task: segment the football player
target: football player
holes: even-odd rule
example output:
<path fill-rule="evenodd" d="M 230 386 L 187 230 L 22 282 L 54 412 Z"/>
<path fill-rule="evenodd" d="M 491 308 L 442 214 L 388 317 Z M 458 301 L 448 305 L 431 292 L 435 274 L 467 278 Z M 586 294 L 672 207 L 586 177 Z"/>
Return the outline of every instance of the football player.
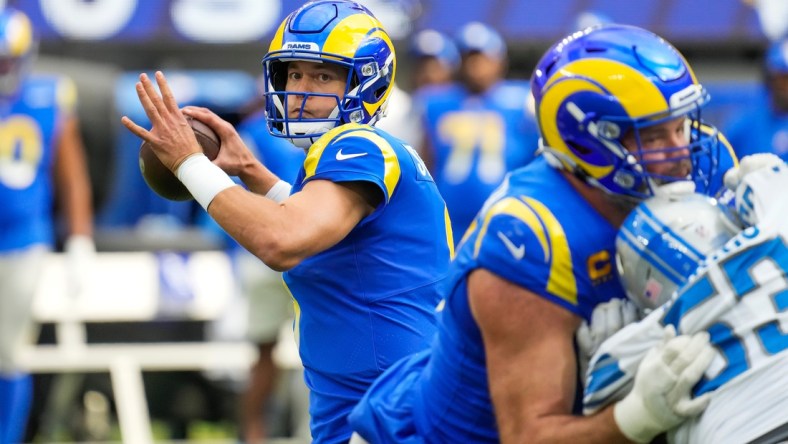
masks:
<path fill-rule="evenodd" d="M 162 72 L 156 73 L 155 83 L 143 73 L 136 88 L 141 103 L 154 127 L 149 131 L 124 116 L 121 121 L 130 131 L 152 144 L 157 156 L 177 175 L 208 213 L 238 242 L 272 268 L 285 271 L 284 280 L 295 301 L 295 332 L 310 394 L 311 431 L 315 443 L 347 441 L 352 433 L 346 417 L 374 379 L 396 360 L 427 347 L 435 329 L 435 308 L 439 301 L 438 285 L 445 279 L 454 247 L 446 207 L 427 169 L 415 151 L 374 126 L 386 106 L 395 76 L 396 60 L 392 42 L 379 21 L 364 7 L 351 1 L 325 0 L 307 3 L 283 20 L 263 61 L 268 125 L 273 133 L 307 150 L 304 163 L 293 185 L 280 180 L 252 155 L 232 126 L 205 108 L 187 107 L 182 113 Z M 202 154 L 183 113 L 209 124 L 221 138 L 222 149 L 213 164 Z M 234 185 L 227 174 L 240 177 L 250 191 Z"/>
<path fill-rule="evenodd" d="M 788 440 L 788 383 L 785 370 L 788 366 L 788 279 L 788 200 L 778 194 L 788 186 L 788 167 L 773 154 L 761 154 L 742 158 L 741 167 L 726 174 L 726 180 L 736 191 L 742 220 L 754 224 L 733 236 L 723 214 L 714 203 L 696 194 L 673 199 L 653 198 L 642 203 L 625 221 L 617 238 L 618 267 L 628 296 L 645 310 L 653 310 L 645 319 L 622 330 L 603 343 L 592 362 L 585 393 L 584 410 L 590 414 L 619 398 L 629 390 L 637 368 L 653 346 L 659 343 L 666 327 L 684 335 L 707 331 L 715 350 L 713 362 L 693 390 L 693 395 L 711 400 L 704 413 L 669 432 L 669 441 L 677 443 L 776 443 Z"/>
<path fill-rule="evenodd" d="M 31 322 L 32 301 L 46 253 L 55 247 L 58 226 L 53 209 L 56 200 L 65 223 L 69 293 L 73 295 L 84 289 L 87 270 L 93 254 L 91 192 L 84 151 L 76 113 L 76 90 L 70 79 L 58 76 L 32 75 L 30 71 L 37 51 L 37 42 L 28 17 L 19 11 L 7 7 L 0 12 L 0 117 L 0 201 L 3 207 L 0 211 L 0 443 L 20 442 L 25 428 L 32 395 L 31 379 L 15 363 L 14 354 Z"/>
<path fill-rule="evenodd" d="M 408 54 L 414 65 L 412 68 L 413 88 L 416 91 L 432 85 L 443 85 L 453 81 L 460 62 L 460 57 L 457 47 L 450 37 L 434 29 L 424 29 L 415 34 L 410 40 Z"/>
<path fill-rule="evenodd" d="M 491 27 L 478 22 L 472 22 L 462 27 L 456 35 L 455 41 L 461 55 L 459 81 L 448 87 L 424 90 L 418 97 L 421 124 L 424 134 L 420 150 L 447 204 L 455 235 L 459 237 L 467 228 L 487 197 L 502 181 L 506 173 L 529 162 L 534 156 L 538 139 L 534 116 L 527 105 L 531 93 L 526 81 L 504 80 L 508 62 L 507 47 L 501 35 Z"/>
<path fill-rule="evenodd" d="M 576 32 L 559 41 L 543 55 L 532 76 L 532 86 L 544 152 L 525 167 L 513 171 L 487 201 L 462 240 L 451 267 L 437 334 L 430 349 L 398 362 L 376 381 L 350 416 L 358 436 L 370 442 L 560 442 L 609 443 L 647 440 L 700 411 L 707 401 L 689 399 L 690 387 L 700 378 L 712 354 L 704 335 L 668 337 L 638 375 L 643 387 L 630 393 L 629 405 L 642 405 L 644 398 L 662 402 L 669 415 L 646 408 L 633 408 L 630 416 L 615 415 L 613 406 L 585 418 L 575 401 L 582 393 L 575 333 L 584 322 L 594 331 L 597 318 L 623 317 L 626 298 L 613 265 L 617 228 L 637 202 L 669 186 L 684 185 L 715 193 L 722 182 L 717 169 L 722 143 L 715 128 L 702 125 L 699 113 L 708 96 L 684 58 L 672 45 L 649 31 L 632 26 L 608 25 Z M 655 375 L 665 375 L 663 386 L 648 385 Z"/>

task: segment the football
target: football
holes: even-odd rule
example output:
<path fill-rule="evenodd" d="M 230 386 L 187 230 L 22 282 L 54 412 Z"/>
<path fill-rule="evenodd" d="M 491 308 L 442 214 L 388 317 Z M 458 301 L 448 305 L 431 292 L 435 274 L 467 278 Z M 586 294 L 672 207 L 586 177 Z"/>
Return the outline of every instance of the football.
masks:
<path fill-rule="evenodd" d="M 171 171 L 161 163 L 147 142 L 142 143 L 139 153 L 139 167 L 146 184 L 157 194 L 166 199 L 176 201 L 185 201 L 193 199 L 192 195 Z M 212 129 L 198 120 L 188 117 L 187 118 L 204 153 L 210 160 L 214 160 L 218 155 L 220 147 L 220 140 Z"/>

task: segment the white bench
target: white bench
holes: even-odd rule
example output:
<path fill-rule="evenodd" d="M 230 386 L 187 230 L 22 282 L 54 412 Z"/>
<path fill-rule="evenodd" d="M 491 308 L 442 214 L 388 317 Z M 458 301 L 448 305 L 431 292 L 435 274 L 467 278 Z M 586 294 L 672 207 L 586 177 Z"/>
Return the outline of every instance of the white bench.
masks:
<path fill-rule="evenodd" d="M 20 350 L 19 358 L 22 366 L 34 373 L 73 373 L 108 372 L 111 377 L 113 391 L 123 442 L 137 444 L 153 442 L 141 371 L 153 371 L 249 369 L 256 358 L 256 348 L 248 342 L 203 342 L 90 344 L 85 341 L 84 322 L 109 322 L 150 321 L 160 316 L 162 307 L 172 310 L 173 304 L 163 305 L 160 296 L 160 272 L 169 273 L 168 280 L 186 297 L 177 304 L 178 315 L 184 319 L 209 321 L 218 318 L 235 293 L 234 281 L 229 257 L 222 252 L 201 252 L 159 257 L 152 253 L 136 252 L 132 253 L 98 253 L 93 274 L 95 278 L 81 295 L 67 295 L 64 256 L 54 253 L 48 257 L 33 305 L 34 319 L 38 322 L 55 323 L 57 331 L 57 345 L 29 345 Z M 299 365 L 293 339 L 280 339 L 277 364 L 289 369 Z M 174 315 L 169 310 L 168 319 Z"/>

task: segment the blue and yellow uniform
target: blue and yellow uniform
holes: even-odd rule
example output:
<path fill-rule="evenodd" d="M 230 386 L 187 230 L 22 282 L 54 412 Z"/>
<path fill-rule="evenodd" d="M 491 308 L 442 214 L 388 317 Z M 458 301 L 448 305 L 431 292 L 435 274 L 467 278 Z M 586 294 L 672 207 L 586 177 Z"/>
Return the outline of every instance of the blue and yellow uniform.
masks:
<path fill-rule="evenodd" d="M 39 244 L 52 247 L 54 243 L 53 209 L 54 189 L 51 172 L 55 161 L 58 132 L 63 119 L 75 112 L 76 92 L 74 85 L 69 79 L 52 76 L 38 76 L 29 78 L 22 84 L 17 97 L 8 108 L 0 109 L 0 198 L 3 208 L 0 212 L 0 253 L 16 250 Z"/>
<path fill-rule="evenodd" d="M 431 151 L 432 161 L 431 170 L 448 207 L 455 236 L 460 237 L 469 225 L 489 194 L 501 183 L 506 173 L 524 165 L 533 159 L 537 146 L 538 136 L 533 113 L 528 111 L 527 103 L 531 94 L 527 82 L 515 81 L 502 81 L 481 94 L 476 96 L 459 84 L 425 89 L 416 100 L 423 106 L 422 122 Z"/>
<path fill-rule="evenodd" d="M 0 319 L 0 442 L 17 442 L 22 439 L 32 396 L 32 378 L 21 369 L 14 358 L 14 351 L 23 338 L 31 316 L 32 302 L 46 251 L 53 248 L 55 241 L 55 229 L 53 218 L 55 187 L 53 179 L 60 133 L 64 121 L 75 113 L 76 91 L 73 83 L 67 78 L 44 76 L 26 77 L 14 95 L 0 98 L 0 203 Z M 0 18 L 0 28 L 5 29 L 7 14 Z"/>
<path fill-rule="evenodd" d="M 399 362 L 378 379 L 351 415 L 352 426 L 368 441 L 376 443 L 431 442 L 498 442 L 496 423 L 488 388 L 485 355 L 481 333 L 473 318 L 467 294 L 467 278 L 475 269 L 484 268 L 562 307 L 589 322 L 594 307 L 598 304 L 626 296 L 617 278 L 613 263 L 616 228 L 611 225 L 577 193 L 559 171 L 549 166 L 543 157 L 539 157 L 529 165 L 513 172 L 489 199 L 461 242 L 444 289 L 447 295 L 436 336 L 430 350 L 412 356 Z"/>
<path fill-rule="evenodd" d="M 285 283 L 295 299 L 296 311 L 295 332 L 310 394 L 311 430 L 315 442 L 346 442 L 352 434 L 346 416 L 378 375 L 400 358 L 428 347 L 435 330 L 435 309 L 440 299 L 438 285 L 446 276 L 452 249 L 452 239 L 445 205 L 428 171 L 416 153 L 388 134 L 369 125 L 347 124 L 330 130 L 311 146 L 291 192 L 296 194 L 311 180 L 327 180 L 338 183 L 362 181 L 378 188 L 383 199 L 373 213 L 364 219 L 338 244 L 305 260 L 284 274 Z"/>

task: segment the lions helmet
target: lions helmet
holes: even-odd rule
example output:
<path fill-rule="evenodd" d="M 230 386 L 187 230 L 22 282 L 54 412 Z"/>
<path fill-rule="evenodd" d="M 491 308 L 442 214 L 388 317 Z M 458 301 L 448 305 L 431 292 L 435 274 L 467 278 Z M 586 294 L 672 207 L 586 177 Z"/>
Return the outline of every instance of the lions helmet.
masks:
<path fill-rule="evenodd" d="M 708 254 L 721 247 L 736 233 L 726 221 L 723 212 L 715 200 L 697 193 L 680 195 L 656 195 L 641 202 L 628 216 L 619 230 L 616 240 L 616 266 L 628 298 L 644 311 L 652 310 L 668 301 L 673 293 L 682 285 L 697 268 Z"/>
<path fill-rule="evenodd" d="M 276 136 L 288 138 L 299 147 L 307 148 L 324 134 L 334 127 L 350 122 L 374 125 L 384 114 L 388 98 L 393 88 L 396 64 L 393 44 L 380 22 L 367 8 L 355 2 L 338 0 L 319 0 L 306 4 L 288 16 L 279 27 L 263 61 L 267 120 L 271 133 Z M 343 98 L 336 95 L 285 90 L 288 62 L 296 60 L 340 65 L 348 70 L 347 84 Z M 303 115 L 303 103 L 299 116 L 289 117 L 286 111 L 288 100 L 303 100 L 304 105 L 310 96 L 326 96 L 336 98 L 337 106 L 327 118 L 308 118 Z"/>
<path fill-rule="evenodd" d="M 690 66 L 675 48 L 659 36 L 635 26 L 607 24 L 578 31 L 566 37 L 547 51 L 537 65 L 531 80 L 542 145 L 554 164 L 573 172 L 588 183 L 615 195 L 622 195 L 639 200 L 652 195 L 655 187 L 665 182 L 692 179 L 700 191 L 706 191 L 716 173 L 719 147 L 718 131 L 700 122 L 700 110 L 710 96 L 698 82 Z M 689 134 L 687 146 L 660 149 L 673 161 L 691 162 L 690 176 L 678 178 L 649 173 L 647 166 L 658 161 L 643 159 L 644 150 L 639 134 L 640 129 L 683 116 L 687 118 L 685 129 Z M 638 147 L 635 152 L 628 152 L 621 140 L 633 133 Z M 654 150 L 648 150 L 653 159 Z"/>
<path fill-rule="evenodd" d="M 35 39 L 32 26 L 27 16 L 20 11 L 6 7 L 0 14 L 0 97 L 12 97 L 17 93 L 22 81 L 31 69 L 32 61 L 37 51 L 37 43 Z"/>

